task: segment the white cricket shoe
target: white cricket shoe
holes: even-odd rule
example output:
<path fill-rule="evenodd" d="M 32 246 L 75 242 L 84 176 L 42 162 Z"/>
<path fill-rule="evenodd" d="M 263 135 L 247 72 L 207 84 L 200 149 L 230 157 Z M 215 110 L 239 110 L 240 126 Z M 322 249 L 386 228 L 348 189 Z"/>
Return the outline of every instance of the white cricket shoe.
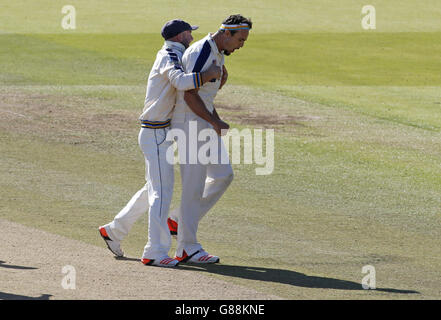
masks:
<path fill-rule="evenodd" d="M 111 239 L 108 234 L 105 228 L 106 227 L 99 227 L 99 232 L 101 236 L 105 242 L 108 248 L 115 256 L 119 257 L 123 257 L 124 255 L 123 251 L 121 249 L 120 245 L 120 241 L 116 241 Z"/>
<path fill-rule="evenodd" d="M 165 256 L 158 259 L 147 259 L 145 258 L 141 259 L 141 262 L 145 265 L 150 265 L 162 267 L 176 267 L 179 263 L 179 261 L 168 256 Z"/>
<path fill-rule="evenodd" d="M 190 255 L 187 254 L 184 249 L 183 256 L 181 257 L 175 257 L 175 260 L 176 259 L 183 263 L 187 263 L 206 264 L 211 264 L 218 263 L 221 259 L 217 256 L 212 255 L 206 252 L 205 250 L 201 249 Z"/>

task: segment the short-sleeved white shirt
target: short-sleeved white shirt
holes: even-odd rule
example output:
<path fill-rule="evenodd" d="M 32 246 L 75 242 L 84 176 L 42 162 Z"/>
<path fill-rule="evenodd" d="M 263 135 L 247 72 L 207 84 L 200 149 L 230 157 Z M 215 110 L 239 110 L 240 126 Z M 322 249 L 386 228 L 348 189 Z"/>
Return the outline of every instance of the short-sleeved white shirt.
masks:
<path fill-rule="evenodd" d="M 182 65 L 186 73 L 199 73 L 207 70 L 212 64 L 213 60 L 215 60 L 218 66 L 222 67 L 224 63 L 224 54 L 218 50 L 217 46 L 210 33 L 207 36 L 191 45 L 185 52 L 182 58 Z M 205 83 L 199 88 L 198 93 L 209 112 L 213 112 L 214 107 L 213 103 L 220 86 L 221 81 L 218 78 L 217 80 Z M 184 91 L 177 91 L 176 105 L 173 115 L 173 121 L 182 122 L 185 120 L 185 114 L 192 111 L 185 102 L 184 97 Z"/>

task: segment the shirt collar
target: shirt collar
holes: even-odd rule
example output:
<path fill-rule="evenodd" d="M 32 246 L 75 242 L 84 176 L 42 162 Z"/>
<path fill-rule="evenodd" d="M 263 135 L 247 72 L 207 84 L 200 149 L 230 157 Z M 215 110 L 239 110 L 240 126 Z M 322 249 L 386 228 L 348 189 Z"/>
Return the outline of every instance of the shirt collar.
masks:
<path fill-rule="evenodd" d="M 164 46 L 168 47 L 169 48 L 177 50 L 183 53 L 186 49 L 184 45 L 182 43 L 173 41 L 166 40 L 164 44 Z"/>

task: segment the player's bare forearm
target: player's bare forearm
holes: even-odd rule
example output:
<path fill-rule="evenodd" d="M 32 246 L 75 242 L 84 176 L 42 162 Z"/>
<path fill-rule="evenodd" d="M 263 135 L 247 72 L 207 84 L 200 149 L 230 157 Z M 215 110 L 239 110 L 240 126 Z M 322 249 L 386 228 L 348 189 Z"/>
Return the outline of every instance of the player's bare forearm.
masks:
<path fill-rule="evenodd" d="M 203 101 L 200 97 L 196 89 L 184 92 L 184 99 L 187 104 L 194 113 L 211 124 L 216 132 L 220 135 L 226 131 L 222 132 L 222 130 L 229 130 L 229 125 L 218 118 L 217 112 L 216 116 L 208 111 Z"/>
<path fill-rule="evenodd" d="M 194 113 L 211 124 L 216 121 L 216 119 L 208 110 L 205 105 L 203 101 L 200 97 L 197 91 L 198 90 L 189 90 L 184 93 L 184 99 L 187 104 Z"/>
<path fill-rule="evenodd" d="M 215 108 L 213 110 L 213 115 L 216 119 L 221 120 Z"/>

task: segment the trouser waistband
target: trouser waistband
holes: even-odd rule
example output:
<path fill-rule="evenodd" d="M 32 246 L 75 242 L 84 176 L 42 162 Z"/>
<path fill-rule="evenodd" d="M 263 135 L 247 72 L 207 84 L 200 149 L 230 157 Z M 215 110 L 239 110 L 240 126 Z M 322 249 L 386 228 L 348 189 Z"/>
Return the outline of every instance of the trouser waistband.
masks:
<path fill-rule="evenodd" d="M 171 119 L 169 119 L 165 121 L 157 121 L 141 120 L 141 127 L 143 128 L 147 128 L 156 129 L 169 127 L 171 123 Z"/>

